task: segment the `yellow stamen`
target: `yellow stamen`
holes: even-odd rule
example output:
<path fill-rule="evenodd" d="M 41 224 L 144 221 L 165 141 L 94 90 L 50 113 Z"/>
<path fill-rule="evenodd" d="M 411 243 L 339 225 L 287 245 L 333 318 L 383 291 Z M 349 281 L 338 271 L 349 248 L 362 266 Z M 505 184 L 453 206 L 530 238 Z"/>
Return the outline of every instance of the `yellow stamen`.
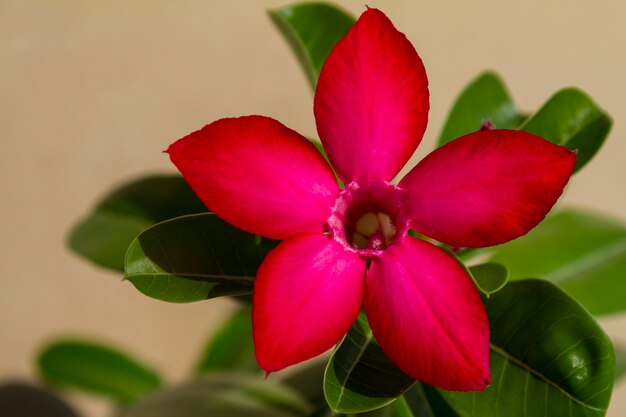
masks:
<path fill-rule="evenodd" d="M 360 233 L 358 232 L 354 232 L 352 239 L 353 244 L 359 249 L 364 249 L 367 247 L 368 243 L 368 238 L 364 236 Z"/>
<path fill-rule="evenodd" d="M 375 232 L 380 229 L 379 217 L 374 213 L 369 212 L 365 214 L 359 218 L 356 224 L 356 230 L 362 235 L 366 237 L 370 236 Z"/>
<path fill-rule="evenodd" d="M 387 214 L 383 213 L 378 213 L 378 219 L 381 226 L 381 230 L 385 239 L 385 244 L 387 245 L 391 244 L 396 233 L 396 229 L 390 218 Z"/>

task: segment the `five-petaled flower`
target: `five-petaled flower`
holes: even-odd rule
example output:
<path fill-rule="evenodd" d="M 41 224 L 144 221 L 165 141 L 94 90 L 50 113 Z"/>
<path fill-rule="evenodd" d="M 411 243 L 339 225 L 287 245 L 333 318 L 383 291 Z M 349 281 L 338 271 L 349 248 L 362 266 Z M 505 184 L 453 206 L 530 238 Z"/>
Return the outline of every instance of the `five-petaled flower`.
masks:
<path fill-rule="evenodd" d="M 428 83 L 423 63 L 407 38 L 377 9 L 368 9 L 328 56 L 318 80 L 314 103 L 314 113 L 319 136 L 331 163 L 345 187 L 339 188 L 332 168 L 309 140 L 270 117 L 254 116 L 218 120 L 172 144 L 168 151 L 172 160 L 207 207 L 232 225 L 264 237 L 285 240 L 266 257 L 256 275 L 253 299 L 253 331 L 258 364 L 269 373 L 321 354 L 340 341 L 364 307 L 374 335 L 387 356 L 409 376 L 448 390 L 477 390 L 489 385 L 489 323 L 480 297 L 465 269 L 441 247 L 409 235 L 409 228 L 444 244 L 466 247 L 481 247 L 499 244 L 523 235 L 541 221 L 560 196 L 575 166 L 575 153 L 530 134 L 511 130 L 485 130 L 463 136 L 430 153 L 396 184 L 390 183 L 417 148 L 426 128 L 429 105 Z"/>

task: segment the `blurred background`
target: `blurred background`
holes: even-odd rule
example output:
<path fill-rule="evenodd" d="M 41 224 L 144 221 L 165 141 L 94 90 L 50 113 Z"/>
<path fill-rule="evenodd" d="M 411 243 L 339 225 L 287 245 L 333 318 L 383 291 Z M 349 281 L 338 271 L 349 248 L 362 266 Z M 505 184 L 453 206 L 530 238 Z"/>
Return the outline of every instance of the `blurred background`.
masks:
<path fill-rule="evenodd" d="M 146 173 L 174 171 L 163 151 L 171 142 L 217 118 L 250 114 L 270 115 L 307 136 L 316 136 L 312 107 L 312 94 L 298 63 L 266 14 L 268 8 L 284 6 L 284 1 L 137 0 L 132 2 L 112 0 L 72 1 L 0 0 L 0 191 L 0 254 L 0 380 L 16 377 L 35 378 L 33 360 L 39 346 L 59 336 L 80 335 L 115 343 L 164 371 L 171 382 L 186 376 L 206 336 L 233 305 L 228 299 L 187 305 L 172 305 L 146 298 L 115 274 L 98 269 L 69 252 L 64 241 L 70 227 L 90 209 L 95 200 L 119 183 Z M 525 110 L 536 110 L 554 91 L 569 85 L 583 89 L 615 118 L 614 129 L 596 159 L 573 179 L 563 203 L 595 209 L 626 222 L 626 25 L 626 2 L 620 0 L 596 2 L 569 0 L 512 2 L 490 1 L 368 1 L 369 6 L 381 8 L 414 44 L 425 63 L 430 81 L 431 105 L 429 128 L 413 163 L 431 149 L 448 110 L 459 91 L 482 70 L 493 69 L 502 75 L 519 107 Z M 626 342 L 626 317 L 610 317 L 600 321 L 612 337 Z M 70 400 L 91 416 L 106 416 L 105 405 L 77 395 Z M 617 417 L 626 414 L 626 385 L 616 388 L 608 416 Z M 356 16 L 365 9 L 362 2 L 337 1 Z"/>

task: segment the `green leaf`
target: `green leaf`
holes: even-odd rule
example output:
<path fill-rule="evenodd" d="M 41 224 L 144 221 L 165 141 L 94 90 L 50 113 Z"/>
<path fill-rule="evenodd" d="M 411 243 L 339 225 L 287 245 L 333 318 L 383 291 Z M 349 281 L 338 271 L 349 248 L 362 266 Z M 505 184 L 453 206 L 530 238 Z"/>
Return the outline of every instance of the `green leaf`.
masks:
<path fill-rule="evenodd" d="M 619 381 L 626 376 L 626 346 L 622 344 L 618 343 L 614 344 L 615 348 L 616 360 L 616 373 L 615 375 L 616 381 Z"/>
<path fill-rule="evenodd" d="M 282 381 L 284 384 L 297 391 L 308 399 L 313 404 L 321 404 L 325 409 L 327 407 L 324 395 L 323 386 L 324 375 L 327 363 L 321 360 L 311 360 L 296 372 L 289 375 L 284 379 Z"/>
<path fill-rule="evenodd" d="M 393 417 L 459 417 L 457 413 L 446 403 L 436 389 L 425 384 L 416 382 L 411 388 L 400 397 L 397 401 L 393 403 Z"/>
<path fill-rule="evenodd" d="M 313 144 L 314 144 L 317 149 L 328 162 L 328 157 L 324 148 L 320 140 L 312 138 L 306 138 Z"/>
<path fill-rule="evenodd" d="M 626 282 L 623 278 L 626 273 L 626 227 L 622 224 L 593 213 L 579 210 L 569 209 L 549 216 L 538 226 L 525 236 L 509 243 L 493 248 L 489 261 L 506 265 L 509 271 L 511 280 L 533 277 L 546 279 L 556 284 L 575 298 L 594 314 L 599 315 L 619 312 L 626 309 Z"/>
<path fill-rule="evenodd" d="M 491 385 L 483 391 L 466 393 L 439 391 L 445 400 L 463 417 L 481 417 L 495 415 L 511 417 L 531 417 L 544 416 L 597 417 L 604 416 L 609 402 L 615 371 L 615 358 L 612 343 L 593 318 L 583 307 L 551 283 L 541 280 L 525 280 L 510 283 L 486 302 L 491 332 Z"/>
<path fill-rule="evenodd" d="M 45 346 L 38 356 L 38 371 L 45 380 L 52 385 L 60 387 L 68 387 L 102 395 L 121 403 L 127 404 L 160 387 L 161 383 L 156 373 L 126 354 L 110 347 L 81 340 L 62 340 Z"/>
<path fill-rule="evenodd" d="M 155 175 L 132 181 L 117 188 L 105 196 L 88 215 L 73 228 L 68 239 L 68 246 L 78 254 L 102 267 L 122 271 L 124 267 L 124 256 L 130 244 L 142 231 L 158 222 L 183 215 L 208 211 L 192 191 L 181 176 L 171 176 Z"/>
<path fill-rule="evenodd" d="M 528 119 L 520 129 L 542 137 L 556 144 L 578 151 L 575 170 L 582 168 L 595 154 L 599 149 L 608 135 L 612 125 L 612 119 L 601 109 L 583 92 L 575 88 L 568 88 L 559 91 L 546 102 L 543 107 Z"/>
<path fill-rule="evenodd" d="M 479 130 L 484 120 L 491 120 L 495 128 L 502 129 L 517 129 L 526 117 L 517 109 L 500 77 L 494 72 L 488 71 L 481 74 L 468 85 L 464 89 L 456 100 L 448 116 L 438 140 L 438 146 L 443 145 L 459 137 Z"/>
<path fill-rule="evenodd" d="M 223 370 L 259 370 L 254 354 L 254 346 L 252 336 L 251 313 L 251 306 L 247 305 L 239 308 L 217 331 L 209 340 L 199 361 L 196 367 L 196 372 L 201 374 Z"/>
<path fill-rule="evenodd" d="M 309 414 L 312 409 L 310 404 L 303 398 L 295 392 L 284 386 L 271 380 L 263 380 L 259 376 L 234 373 L 230 372 L 210 374 L 200 379 L 178 386 L 153 393 L 149 395 L 122 411 L 119 417 L 205 417 L 209 416 L 230 417 L 301 417 Z"/>
<path fill-rule="evenodd" d="M 484 293 L 488 298 L 494 293 L 502 289 L 508 281 L 508 271 L 504 265 L 497 263 L 490 262 L 469 267 L 469 271 L 480 291 Z"/>
<path fill-rule="evenodd" d="M 269 16 L 288 42 L 306 74 L 312 89 L 315 90 L 320 71 L 326 58 L 333 47 L 348 31 L 356 21 L 354 17 L 336 6 L 326 3 L 300 3 L 269 11 Z"/>
<path fill-rule="evenodd" d="M 125 279 L 129 280 L 139 291 L 150 297 L 169 302 L 192 302 L 220 296 L 251 294 L 253 286 L 253 281 L 258 267 L 268 252 L 277 245 L 276 241 L 262 239 L 231 226 L 210 212 L 180 217 L 160 223 L 146 230 L 133 241 L 127 252 L 126 259 Z"/>
<path fill-rule="evenodd" d="M 386 357 L 376 342 L 364 315 L 362 314 L 333 354 L 327 366 L 324 379 L 324 391 L 326 399 L 331 409 L 336 413 L 359 413 L 380 408 L 392 402 L 415 382 L 396 367 L 393 362 Z"/>

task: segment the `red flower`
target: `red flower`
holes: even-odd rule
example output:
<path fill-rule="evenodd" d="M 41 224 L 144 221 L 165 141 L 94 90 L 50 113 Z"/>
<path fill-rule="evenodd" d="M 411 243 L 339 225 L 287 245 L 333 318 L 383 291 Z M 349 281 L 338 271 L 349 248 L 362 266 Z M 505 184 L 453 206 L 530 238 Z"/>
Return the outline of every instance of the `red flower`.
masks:
<path fill-rule="evenodd" d="M 346 186 L 340 190 L 331 168 L 309 140 L 271 118 L 255 116 L 219 120 L 174 143 L 168 150 L 172 160 L 207 207 L 236 227 L 265 237 L 284 240 L 264 261 L 256 276 L 253 303 L 254 337 L 258 364 L 269 373 L 321 354 L 340 341 L 364 306 L 371 328 L 383 351 L 409 376 L 448 390 L 480 390 L 489 384 L 489 327 L 484 306 L 469 276 L 457 261 L 435 245 L 408 235 L 409 227 L 446 245 L 480 247 L 499 244 L 523 235 L 541 221 L 559 197 L 575 166 L 575 153 L 525 132 L 508 130 L 484 130 L 459 138 L 429 154 L 396 185 L 389 183 L 414 152 L 424 133 L 429 106 L 427 80 L 422 61 L 406 37 L 378 10 L 369 8 L 329 55 L 320 76 L 313 106 L 319 135 L 334 170 Z"/>

